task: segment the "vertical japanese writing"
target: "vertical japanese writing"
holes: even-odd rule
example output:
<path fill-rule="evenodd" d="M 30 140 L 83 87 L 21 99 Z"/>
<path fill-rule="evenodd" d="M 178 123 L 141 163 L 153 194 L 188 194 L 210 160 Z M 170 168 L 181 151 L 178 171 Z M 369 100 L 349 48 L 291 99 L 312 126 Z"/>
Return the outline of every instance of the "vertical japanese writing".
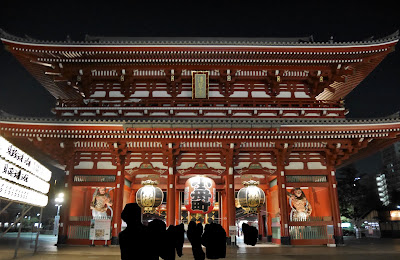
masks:
<path fill-rule="evenodd" d="M 212 195 L 209 189 L 210 187 L 211 189 L 211 185 L 205 182 L 203 178 L 199 178 L 199 181 L 196 181 L 192 183 L 192 187 L 194 188 L 193 193 L 192 191 L 190 195 L 192 199 L 192 210 L 199 210 L 205 212 L 207 212 L 211 204 L 210 199 Z"/>

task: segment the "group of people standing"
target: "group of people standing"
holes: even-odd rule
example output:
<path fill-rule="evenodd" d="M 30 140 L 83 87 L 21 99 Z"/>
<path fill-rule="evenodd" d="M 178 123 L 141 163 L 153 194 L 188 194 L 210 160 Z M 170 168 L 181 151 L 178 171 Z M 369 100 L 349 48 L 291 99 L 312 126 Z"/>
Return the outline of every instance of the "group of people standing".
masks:
<path fill-rule="evenodd" d="M 188 226 L 187 235 L 188 239 L 192 246 L 192 250 L 193 254 L 195 260 L 204 260 L 206 256 L 209 259 L 214 259 L 225 258 L 226 254 L 226 233 L 221 225 L 216 223 L 206 224 L 203 231 L 203 225 L 200 223 L 196 223 L 192 221 Z M 202 244 L 207 249 L 205 254 L 202 248 Z"/>
<path fill-rule="evenodd" d="M 176 255 L 182 257 L 182 250 L 184 242 L 184 236 L 185 230 L 183 224 L 175 225 L 170 225 L 167 230 L 165 222 L 156 218 L 146 226 L 141 223 L 141 209 L 137 203 L 130 203 L 126 205 L 121 214 L 121 218 L 127 223 L 127 228 L 119 233 L 119 240 L 121 255 L 121 259 L 159 260 L 160 257 L 165 260 L 175 260 Z M 191 221 L 188 227 L 187 236 L 192 246 L 193 255 L 195 260 L 204 260 L 206 256 L 209 259 L 225 258 L 226 254 L 226 233 L 222 226 L 215 223 L 207 224 L 203 230 L 203 225 Z M 202 245 L 206 247 L 206 253 L 202 250 Z"/>

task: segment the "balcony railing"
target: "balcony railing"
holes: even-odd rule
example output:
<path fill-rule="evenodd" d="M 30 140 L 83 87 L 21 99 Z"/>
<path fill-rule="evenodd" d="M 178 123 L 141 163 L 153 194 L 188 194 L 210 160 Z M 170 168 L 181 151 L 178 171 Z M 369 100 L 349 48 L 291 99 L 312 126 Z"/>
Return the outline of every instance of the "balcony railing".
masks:
<path fill-rule="evenodd" d="M 327 226 L 290 226 L 289 229 L 290 238 L 294 240 L 297 239 L 328 239 L 327 228 Z"/>
<path fill-rule="evenodd" d="M 293 217 L 289 220 L 292 222 L 313 222 L 328 221 L 332 221 L 332 216 L 310 216 L 308 217 L 303 217 L 305 218 L 297 217 Z"/>
<path fill-rule="evenodd" d="M 68 238 L 71 239 L 89 239 L 90 231 L 90 226 L 71 225 L 70 225 L 68 229 Z"/>
<path fill-rule="evenodd" d="M 88 222 L 92 220 L 93 219 L 92 216 L 69 216 L 69 221 L 82 222 Z M 100 217 L 96 217 L 96 219 L 109 219 L 112 217 L 110 216 L 103 217 L 98 216 Z"/>
<path fill-rule="evenodd" d="M 115 175 L 75 175 L 74 178 L 74 182 L 115 182 L 116 178 Z"/>
<path fill-rule="evenodd" d="M 289 183 L 320 183 L 327 182 L 327 176 L 323 175 L 288 175 L 290 176 L 286 176 L 286 182 Z"/>

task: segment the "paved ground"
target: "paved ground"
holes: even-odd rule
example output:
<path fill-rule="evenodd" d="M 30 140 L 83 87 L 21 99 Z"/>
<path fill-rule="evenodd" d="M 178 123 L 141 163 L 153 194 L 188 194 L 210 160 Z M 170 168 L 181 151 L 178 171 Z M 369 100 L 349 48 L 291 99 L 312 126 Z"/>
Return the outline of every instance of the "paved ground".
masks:
<path fill-rule="evenodd" d="M 345 238 L 345 245 L 334 248 L 329 248 L 325 246 L 278 246 L 264 243 L 258 244 L 254 247 L 244 245 L 240 240 L 237 247 L 228 247 L 227 252 L 227 259 L 253 259 L 255 260 L 266 259 L 270 260 L 277 259 L 287 260 L 285 259 L 327 260 L 336 259 L 343 260 L 352 259 L 350 260 L 366 259 L 370 260 L 381 259 L 388 260 L 393 259 L 400 260 L 400 239 L 376 239 L 364 238 L 360 239 L 350 238 Z M 116 260 L 120 259 L 119 246 L 114 246 L 106 248 L 101 246 L 92 247 L 86 246 L 68 246 L 58 247 L 54 246 L 56 240 L 56 236 L 46 235 L 41 235 L 39 243 L 38 252 L 33 256 L 33 251 L 35 240 L 35 234 L 29 233 L 23 233 L 17 259 L 42 260 L 54 259 L 55 260 L 70 260 L 87 259 Z M 12 259 L 14 255 L 16 233 L 10 233 L 0 240 L 0 259 Z M 182 258 L 177 257 L 176 260 L 193 260 L 190 244 L 185 244 Z"/>

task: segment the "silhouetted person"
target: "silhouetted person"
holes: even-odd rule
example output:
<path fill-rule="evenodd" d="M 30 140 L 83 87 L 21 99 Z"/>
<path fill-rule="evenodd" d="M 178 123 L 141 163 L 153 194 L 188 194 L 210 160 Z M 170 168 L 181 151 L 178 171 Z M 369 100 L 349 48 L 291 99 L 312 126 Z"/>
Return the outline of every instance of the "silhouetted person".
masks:
<path fill-rule="evenodd" d="M 244 237 L 244 242 L 245 244 L 255 246 L 255 245 L 257 242 L 258 236 L 258 232 L 256 228 L 245 223 L 242 224 L 242 229 Z"/>
<path fill-rule="evenodd" d="M 121 214 L 121 218 L 127 223 L 126 229 L 119 233 L 119 240 L 121 255 L 121 260 L 134 260 L 136 259 L 141 260 L 145 259 L 158 260 L 158 256 L 153 247 L 154 247 L 150 238 L 150 233 L 148 229 L 141 222 L 141 208 L 135 203 L 128 203 L 124 208 Z"/>
<path fill-rule="evenodd" d="M 174 227 L 175 237 L 175 247 L 177 255 L 180 257 L 183 255 L 182 248 L 183 250 L 184 238 L 184 232 L 185 234 L 184 224 L 182 223 Z"/>
<path fill-rule="evenodd" d="M 226 256 L 226 233 L 222 226 L 220 224 L 212 223 L 206 225 L 205 230 L 202 237 L 202 243 L 206 248 L 206 257 L 209 259 L 214 259 L 225 258 Z"/>
<path fill-rule="evenodd" d="M 164 259 L 166 252 L 167 245 L 166 244 L 167 235 L 166 230 L 166 226 L 165 222 L 159 219 L 155 219 L 150 222 L 149 221 L 148 228 L 150 233 L 151 241 L 152 245 L 155 245 L 150 250 L 154 250 L 154 254 L 163 258 Z"/>
<path fill-rule="evenodd" d="M 184 240 L 184 232 L 185 232 L 183 223 L 181 224 L 176 226 L 170 225 L 166 231 L 162 233 L 160 237 L 158 237 L 160 238 L 155 240 L 155 245 L 160 247 L 160 253 L 159 255 L 162 259 L 167 260 L 175 260 L 176 256 L 176 252 L 180 258 L 183 254 L 182 253 L 183 244 Z M 161 243 L 157 243 L 157 242 L 161 240 Z"/>
<path fill-rule="evenodd" d="M 193 254 L 195 260 L 204 260 L 205 258 L 205 254 L 202 248 L 201 243 L 201 239 L 203 232 L 203 227 L 201 223 L 196 224 L 194 221 L 191 221 L 188 226 L 187 237 L 192 246 L 192 250 Z"/>

